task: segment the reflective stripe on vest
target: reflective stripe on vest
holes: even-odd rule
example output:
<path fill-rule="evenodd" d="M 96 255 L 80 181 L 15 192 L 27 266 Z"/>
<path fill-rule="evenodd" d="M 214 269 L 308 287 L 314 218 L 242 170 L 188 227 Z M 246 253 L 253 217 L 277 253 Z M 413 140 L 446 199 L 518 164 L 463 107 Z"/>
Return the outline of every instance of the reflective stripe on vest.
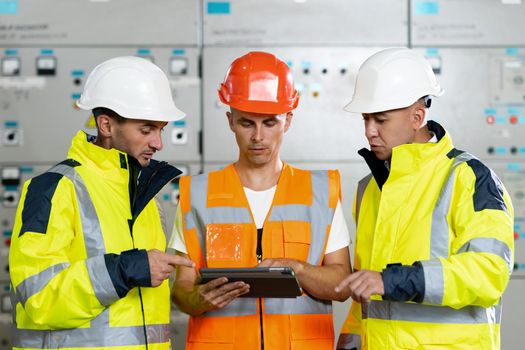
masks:
<path fill-rule="evenodd" d="M 89 328 L 79 328 L 59 330 L 43 330 L 17 329 L 13 341 L 14 347 L 29 348 L 93 347 L 116 346 L 130 346 L 146 344 L 144 333 L 144 326 L 110 327 L 109 320 L 109 308 L 107 308 L 91 321 Z M 88 259 L 84 261 L 96 296 L 101 304 L 107 306 L 119 299 L 106 267 L 104 258 L 105 250 L 104 241 L 99 220 L 89 193 L 81 177 L 74 168 L 63 164 L 59 164 L 48 171 L 61 174 L 71 180 L 74 184 L 84 237 L 85 247 Z M 36 275 L 26 278 L 17 288 L 17 296 L 25 302 L 30 296 L 39 292 L 57 273 L 70 266 L 67 262 L 52 266 Z M 147 335 L 148 343 L 164 343 L 169 341 L 170 329 L 168 324 L 154 324 L 145 326 Z"/>
<path fill-rule="evenodd" d="M 303 296 L 295 298 L 272 298 L 264 299 L 265 314 L 332 314 L 332 306 L 331 301 L 316 300 L 308 296 Z M 257 313 L 257 298 L 237 298 L 225 308 L 206 312 L 205 316 L 240 316 L 253 315 Z"/>
<path fill-rule="evenodd" d="M 119 297 L 114 287 L 106 267 L 103 255 L 106 253 L 103 236 L 99 219 L 88 191 L 81 177 L 74 168 L 63 164 L 59 164 L 48 171 L 61 174 L 68 178 L 74 184 L 84 237 L 85 248 L 87 256 L 86 265 L 94 290 L 96 296 L 101 304 L 107 306 L 119 299 Z"/>
<path fill-rule="evenodd" d="M 81 177 L 74 168 L 63 164 L 59 164 L 48 171 L 50 172 L 59 173 L 70 179 L 74 186 L 83 229 L 86 252 L 88 257 L 106 254 L 104 242 L 99 220 L 89 193 Z"/>
<path fill-rule="evenodd" d="M 362 200 L 365 190 L 369 183 L 372 177 L 372 174 L 369 174 L 358 182 L 358 186 L 356 198 L 356 211 L 355 216 L 356 226 L 357 228 L 358 223 L 360 208 Z"/>
<path fill-rule="evenodd" d="M 455 177 L 454 174 L 457 167 L 461 164 L 475 158 L 474 156 L 465 152 L 454 158 L 454 162 L 450 170 L 446 180 L 441 190 L 432 215 L 431 237 L 430 244 L 430 256 L 433 260 L 422 261 L 425 278 L 425 291 L 424 302 L 438 305 L 442 304 L 444 293 L 444 271 L 439 257 L 446 257 L 450 256 L 449 247 L 449 230 L 447 216 L 450 206 Z M 460 248 L 456 254 L 460 254 L 466 252 L 472 252 L 491 253 L 499 256 L 507 263 L 510 272 L 512 269 L 512 250 L 503 242 L 494 238 L 487 238 L 479 237 L 467 242 Z"/>
<path fill-rule="evenodd" d="M 133 346 L 145 344 L 144 331 L 144 326 L 109 327 L 109 309 L 105 309 L 102 313 L 92 320 L 90 328 L 80 328 L 60 330 L 41 330 L 17 329 L 17 336 L 13 341 L 14 347 L 43 349 L 46 348 L 72 348 L 76 347 L 81 348 L 85 348 L 115 346 Z M 155 324 L 145 326 L 148 339 L 148 343 L 165 343 L 169 341 L 170 329 L 169 324 Z"/>
<path fill-rule="evenodd" d="M 334 210 L 329 207 L 329 183 L 327 171 L 311 171 L 313 202 L 311 206 L 292 204 L 286 205 L 277 205 L 271 208 L 268 222 L 283 221 L 305 221 L 310 223 L 311 231 L 311 242 L 307 262 L 313 265 L 318 265 L 322 258 L 327 228 L 333 218 Z M 206 224 L 254 224 L 248 208 L 230 207 L 217 207 L 207 208 L 208 174 L 202 174 L 191 177 L 190 194 L 191 211 L 185 214 L 185 230 L 196 228 L 196 232 L 204 259 L 206 262 Z M 289 298 L 284 299 L 274 298 L 264 300 L 265 312 L 269 314 L 322 314 L 331 313 L 331 303 L 313 299 L 307 296 L 293 299 Z M 236 300 L 223 309 L 210 311 L 204 315 L 208 316 L 230 316 L 251 315 L 257 313 L 256 298 L 243 298 Z"/>
<path fill-rule="evenodd" d="M 28 277 L 23 281 L 16 287 L 16 295 L 19 302 L 25 307 L 25 304 L 31 296 L 36 294 L 42 290 L 42 288 L 46 286 L 52 278 L 56 276 L 60 272 L 71 265 L 68 263 L 61 263 L 49 267 L 37 274 L 32 276 Z"/>
<path fill-rule="evenodd" d="M 500 323 L 501 317 L 501 304 L 486 308 L 479 306 L 467 306 L 460 309 L 455 309 L 444 306 L 438 306 L 409 303 L 394 302 L 377 300 L 372 300 L 365 309 L 363 307 L 363 318 L 371 318 L 375 319 L 405 321 L 430 323 L 453 324 L 496 324 Z"/>

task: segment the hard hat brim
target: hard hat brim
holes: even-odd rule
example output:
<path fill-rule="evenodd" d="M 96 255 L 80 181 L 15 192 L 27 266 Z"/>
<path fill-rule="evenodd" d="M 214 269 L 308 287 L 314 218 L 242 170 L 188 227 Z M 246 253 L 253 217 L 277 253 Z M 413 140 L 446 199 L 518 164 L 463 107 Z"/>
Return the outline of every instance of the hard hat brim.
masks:
<path fill-rule="evenodd" d="M 143 120 L 166 122 L 171 122 L 183 119 L 187 114 L 175 107 L 169 108 L 163 111 L 153 113 L 145 110 L 141 112 L 133 111 L 129 111 L 123 106 L 118 106 L 113 103 L 102 103 L 99 105 L 92 105 L 83 103 L 81 98 L 75 102 L 77 107 L 83 110 L 92 110 L 95 108 L 102 107 L 107 108 L 112 110 L 124 118 L 130 119 Z"/>

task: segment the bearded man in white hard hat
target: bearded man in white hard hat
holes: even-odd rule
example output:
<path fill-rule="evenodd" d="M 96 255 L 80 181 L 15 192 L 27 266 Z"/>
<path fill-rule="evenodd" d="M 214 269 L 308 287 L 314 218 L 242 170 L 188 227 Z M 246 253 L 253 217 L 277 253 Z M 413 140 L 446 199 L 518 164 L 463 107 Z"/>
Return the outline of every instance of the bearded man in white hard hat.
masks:
<path fill-rule="evenodd" d="M 345 110 L 363 115 L 365 134 L 370 146 L 359 151 L 372 172 L 359 182 L 355 200 L 356 242 L 355 266 L 357 270 L 342 281 L 336 291 L 348 289 L 354 301 L 339 338 L 337 349 L 500 349 L 500 301 L 513 268 L 513 208 L 508 194 L 497 176 L 477 158 L 466 152 L 454 148 L 450 135 L 440 124 L 426 119 L 432 96 L 441 96 L 443 92 L 427 60 L 417 52 L 406 48 L 390 48 L 374 54 L 363 63 L 358 73 L 353 97 Z"/>
<path fill-rule="evenodd" d="M 77 106 L 85 110 L 91 110 L 96 119 L 97 137 L 79 131 L 73 139 L 66 160 L 25 183 L 13 231 L 10 253 L 10 270 L 13 306 L 16 310 L 13 345 L 17 349 L 124 349 L 169 349 L 170 293 L 167 279 L 177 265 L 194 266 L 187 258 L 165 254 L 166 240 L 160 217 L 160 210 L 154 198 L 162 187 L 180 174 L 179 170 L 165 163 L 152 160 L 154 153 L 162 149 L 161 131 L 167 123 L 184 117 L 184 113 L 175 108 L 167 76 L 150 61 L 135 57 L 118 57 L 101 63 L 90 73 Z"/>

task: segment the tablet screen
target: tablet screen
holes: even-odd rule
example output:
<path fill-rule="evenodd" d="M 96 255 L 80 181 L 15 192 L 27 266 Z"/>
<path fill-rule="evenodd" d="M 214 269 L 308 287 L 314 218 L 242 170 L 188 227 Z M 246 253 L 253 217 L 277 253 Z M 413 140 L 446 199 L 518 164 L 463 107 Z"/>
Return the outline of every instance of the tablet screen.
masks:
<path fill-rule="evenodd" d="M 290 267 L 256 267 L 254 268 L 202 268 L 199 270 L 201 277 L 201 283 L 206 283 L 216 278 L 225 277 L 231 282 L 242 281 L 250 285 L 250 292 L 240 297 L 288 298 L 293 298 L 301 295 L 302 291 L 293 271 Z"/>

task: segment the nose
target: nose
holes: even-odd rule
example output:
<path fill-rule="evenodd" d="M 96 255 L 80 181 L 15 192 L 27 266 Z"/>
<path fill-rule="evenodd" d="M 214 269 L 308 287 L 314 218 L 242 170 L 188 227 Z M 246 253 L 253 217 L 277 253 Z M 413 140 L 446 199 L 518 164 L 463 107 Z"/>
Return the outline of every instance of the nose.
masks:
<path fill-rule="evenodd" d="M 259 142 L 263 140 L 263 129 L 262 124 L 255 124 L 255 126 L 251 137 L 252 141 Z"/>
<path fill-rule="evenodd" d="M 160 131 L 158 133 L 154 133 L 154 135 L 150 141 L 149 146 L 153 149 L 157 151 L 160 151 L 163 147 L 162 135 Z"/>
<path fill-rule="evenodd" d="M 369 140 L 374 137 L 378 136 L 378 132 L 376 123 L 372 120 L 367 120 L 369 121 L 365 121 L 365 135 Z"/>

